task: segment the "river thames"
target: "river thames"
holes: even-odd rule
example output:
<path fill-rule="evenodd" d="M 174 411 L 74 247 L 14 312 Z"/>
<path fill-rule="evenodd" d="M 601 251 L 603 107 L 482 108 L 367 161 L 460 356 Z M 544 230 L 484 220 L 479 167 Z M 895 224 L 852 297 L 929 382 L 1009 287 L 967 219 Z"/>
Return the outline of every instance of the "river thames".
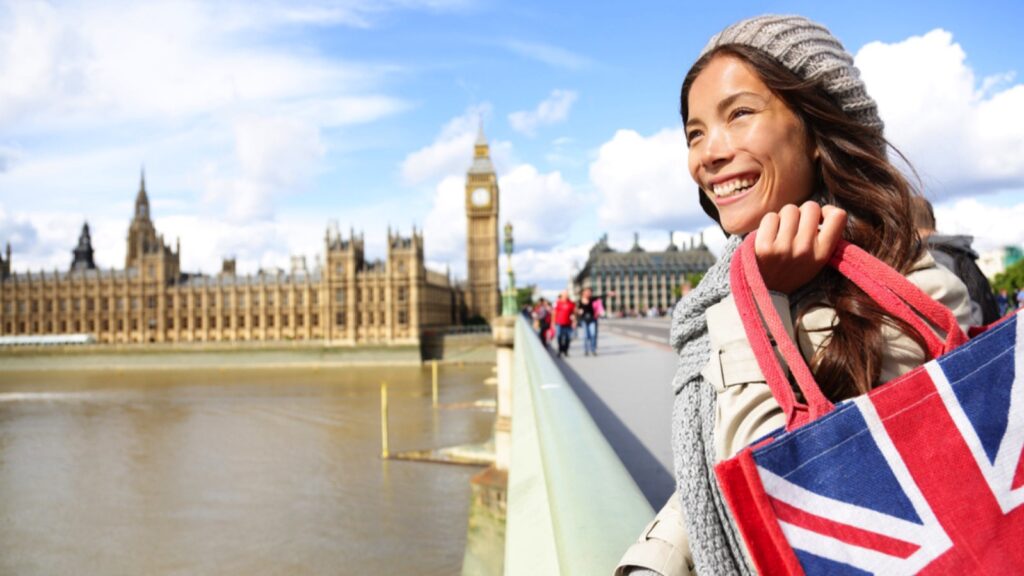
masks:
<path fill-rule="evenodd" d="M 463 558 L 470 493 L 469 480 L 481 468 L 407 461 L 383 461 L 380 457 L 380 381 L 388 381 L 391 452 L 487 441 L 493 424 L 494 412 L 444 407 L 493 398 L 494 389 L 481 383 L 492 373 L 489 364 L 441 367 L 441 409 L 431 408 L 430 367 L 131 372 L 29 372 L 0 374 L 0 574 L 458 574 Z"/>

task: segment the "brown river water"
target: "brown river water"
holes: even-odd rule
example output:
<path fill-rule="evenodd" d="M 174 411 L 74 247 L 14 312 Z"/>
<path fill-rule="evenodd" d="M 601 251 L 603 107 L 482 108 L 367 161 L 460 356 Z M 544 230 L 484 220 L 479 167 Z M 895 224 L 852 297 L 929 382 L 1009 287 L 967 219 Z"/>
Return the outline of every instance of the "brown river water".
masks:
<path fill-rule="evenodd" d="M 297 575 L 302 574 L 459 574 L 464 551 L 471 476 L 481 468 L 380 459 L 380 381 L 388 381 L 392 452 L 486 441 L 493 424 L 494 412 L 443 406 L 494 397 L 494 388 L 481 384 L 492 372 L 488 364 L 441 367 L 441 410 L 431 408 L 430 367 L 150 372 L 0 372 L 0 575 L 129 574 Z"/>

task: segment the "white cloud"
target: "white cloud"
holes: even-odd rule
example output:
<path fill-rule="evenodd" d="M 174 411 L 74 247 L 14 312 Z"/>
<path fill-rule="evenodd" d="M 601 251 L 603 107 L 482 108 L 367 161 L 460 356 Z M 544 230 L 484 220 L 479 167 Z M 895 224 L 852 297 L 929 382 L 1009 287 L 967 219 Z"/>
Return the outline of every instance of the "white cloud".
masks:
<path fill-rule="evenodd" d="M 532 137 L 538 127 L 562 122 L 566 120 L 572 107 L 578 96 L 576 92 L 567 90 L 556 89 L 532 111 L 519 111 L 509 114 L 508 119 L 511 126 L 514 130 Z"/>
<path fill-rule="evenodd" d="M 927 192 L 934 198 L 944 198 L 991 192 L 1024 186 L 1024 84 L 1011 84 L 1012 72 L 978 80 L 967 63 L 964 50 L 946 30 L 936 29 L 922 36 L 915 36 L 894 44 L 875 42 L 866 45 L 856 54 L 856 62 L 872 96 L 878 101 L 880 112 L 886 124 L 886 134 L 907 156 L 921 175 Z"/>
<path fill-rule="evenodd" d="M 71 3 L 58 5 L 37 1 L 15 1 L 0 6 L 9 17 L 0 19 L 0 60 L 0 76 L 6 79 L 0 87 L 0 123 L 27 129 L 34 127 L 65 130 L 70 127 L 109 126 L 112 122 L 145 120 L 160 121 L 279 102 L 307 104 L 309 109 L 323 109 L 324 122 L 357 122 L 401 110 L 403 103 L 387 96 L 361 93 L 371 89 L 381 74 L 390 72 L 394 67 L 382 66 L 372 69 L 352 63 L 343 63 L 277 46 L 261 46 L 230 28 L 215 5 L 198 2 L 117 3 L 100 5 Z"/>
<path fill-rule="evenodd" d="M 602 145 L 590 167 L 590 180 L 602 196 L 598 214 L 603 224 L 617 228 L 646 228 L 679 229 L 707 223 L 707 217 L 700 208 L 696 188 L 687 171 L 687 151 L 681 128 L 663 130 L 650 136 L 644 136 L 632 130 L 618 130 L 612 139 Z"/>
<path fill-rule="evenodd" d="M 586 57 L 557 46 L 538 42 L 530 42 L 514 40 L 504 41 L 504 46 L 513 52 L 530 59 L 536 60 L 553 67 L 571 70 L 578 70 L 588 68 L 594 63 Z"/>
<path fill-rule="evenodd" d="M 425 219 L 423 228 L 425 255 L 429 260 L 437 262 L 449 262 L 454 276 L 465 278 L 466 271 L 465 262 L 466 219 L 465 212 L 465 176 L 451 175 L 442 180 L 435 188 L 432 207 Z"/>
<path fill-rule="evenodd" d="M 586 261 L 590 247 L 589 243 L 580 245 L 562 246 L 546 250 L 528 249 L 515 251 L 512 258 L 513 269 L 516 273 L 517 285 L 537 284 L 550 297 L 552 291 L 556 292 L 566 287 L 571 277 Z M 507 280 L 504 256 L 501 260 L 501 279 L 503 286 Z"/>
<path fill-rule="evenodd" d="M 513 235 L 517 246 L 526 247 L 548 247 L 561 243 L 565 238 L 571 224 L 587 206 L 569 183 L 564 180 L 559 172 L 541 173 L 532 165 L 522 164 L 499 178 L 501 201 L 500 225 L 511 221 L 514 229 Z"/>
<path fill-rule="evenodd" d="M 974 248 L 978 251 L 987 251 L 1009 246 L 1024 246 L 1024 228 L 1021 224 L 1024 220 L 1024 201 L 1008 207 L 984 203 L 979 198 L 962 198 L 934 204 L 937 228 L 942 234 L 964 234 L 974 236 Z"/>
<path fill-rule="evenodd" d="M 273 214 L 274 196 L 297 192 L 312 179 L 319 159 L 325 154 L 317 127 L 289 117 L 255 117 L 238 120 L 235 127 L 236 177 L 224 178 L 211 174 L 207 182 L 205 201 L 226 207 L 225 214 L 230 220 L 238 222 L 256 219 L 267 219 Z"/>
<path fill-rule="evenodd" d="M 450 120 L 431 144 L 409 154 L 403 161 L 400 168 L 403 181 L 408 185 L 416 185 L 435 182 L 456 174 L 465 174 L 472 162 L 473 149 L 480 124 L 491 112 L 490 104 L 485 103 L 480 105 L 471 107 L 463 114 Z M 509 142 L 489 140 L 491 159 L 499 170 L 514 163 Z"/>

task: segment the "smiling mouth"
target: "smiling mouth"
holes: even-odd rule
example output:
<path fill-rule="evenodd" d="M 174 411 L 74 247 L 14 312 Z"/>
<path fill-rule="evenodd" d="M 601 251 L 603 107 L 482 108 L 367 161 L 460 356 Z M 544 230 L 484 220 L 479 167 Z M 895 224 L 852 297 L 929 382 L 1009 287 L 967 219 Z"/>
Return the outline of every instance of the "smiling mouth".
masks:
<path fill-rule="evenodd" d="M 719 199 L 728 198 L 743 193 L 757 183 L 759 176 L 755 177 L 744 177 L 732 179 L 726 182 L 713 185 L 711 189 L 714 196 Z"/>

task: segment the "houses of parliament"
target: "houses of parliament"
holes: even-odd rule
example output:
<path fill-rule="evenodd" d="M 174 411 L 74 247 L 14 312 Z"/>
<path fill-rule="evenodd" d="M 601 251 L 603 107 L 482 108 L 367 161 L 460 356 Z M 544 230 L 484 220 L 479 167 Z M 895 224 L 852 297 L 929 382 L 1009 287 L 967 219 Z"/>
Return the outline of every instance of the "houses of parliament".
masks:
<path fill-rule="evenodd" d="M 84 225 L 68 271 L 14 273 L 10 244 L 0 259 L 0 336 L 90 335 L 98 343 L 213 342 L 316 340 L 339 345 L 384 344 L 417 344 L 425 330 L 459 324 L 475 317 L 490 322 L 499 312 L 498 257 L 498 182 L 482 130 L 478 135 L 466 180 L 467 254 L 467 281 L 455 284 L 448 275 L 428 269 L 424 262 L 424 236 L 414 228 L 408 237 L 388 230 L 386 260 L 369 261 L 364 256 L 364 235 L 352 233 L 346 238 L 330 228 L 325 235 L 323 262 L 312 270 L 294 266 L 291 272 L 236 275 L 234 259 L 226 259 L 217 275 L 186 273 L 180 269 L 180 241 L 170 247 L 153 225 L 145 179 L 141 179 L 128 232 L 125 265 L 123 270 L 101 270 L 96 267 L 88 224 Z"/>

